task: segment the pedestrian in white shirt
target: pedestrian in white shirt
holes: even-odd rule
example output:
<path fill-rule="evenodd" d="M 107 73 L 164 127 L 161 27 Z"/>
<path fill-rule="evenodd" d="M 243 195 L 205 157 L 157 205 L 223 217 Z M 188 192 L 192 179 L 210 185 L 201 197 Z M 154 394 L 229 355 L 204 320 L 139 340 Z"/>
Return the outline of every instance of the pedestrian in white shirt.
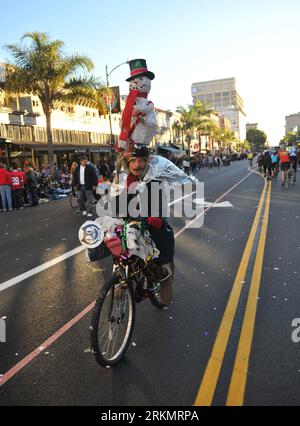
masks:
<path fill-rule="evenodd" d="M 84 216 L 92 217 L 93 190 L 95 192 L 97 185 L 97 176 L 94 167 L 88 164 L 88 160 L 86 156 L 82 156 L 80 159 L 80 166 L 75 169 L 73 182 L 75 187 L 77 185 L 78 194 L 78 198 L 80 207 L 80 211 L 82 211 Z"/>

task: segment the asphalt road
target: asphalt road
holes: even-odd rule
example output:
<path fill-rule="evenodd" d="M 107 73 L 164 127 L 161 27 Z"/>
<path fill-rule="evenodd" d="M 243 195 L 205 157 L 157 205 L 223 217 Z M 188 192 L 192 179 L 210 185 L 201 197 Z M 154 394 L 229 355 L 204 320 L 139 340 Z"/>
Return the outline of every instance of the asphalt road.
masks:
<path fill-rule="evenodd" d="M 205 215 L 204 224 L 200 229 L 185 229 L 176 240 L 174 301 L 166 311 L 157 311 L 147 300 L 137 306 L 136 324 L 131 346 L 124 361 L 113 369 L 103 369 L 97 365 L 89 349 L 89 327 L 91 312 L 87 313 L 70 328 L 65 325 L 94 301 L 101 286 L 111 273 L 111 260 L 87 264 L 83 251 L 4 290 L 2 284 L 79 246 L 77 232 L 83 218 L 71 209 L 66 200 L 55 201 L 38 207 L 0 215 L 0 316 L 5 318 L 7 343 L 0 343 L 0 381 L 6 380 L 0 388 L 0 405 L 49 405 L 148 406 L 235 405 L 300 405 L 300 344 L 292 341 L 292 321 L 300 316 L 299 264 L 300 244 L 300 183 L 283 192 L 276 181 L 269 188 L 257 173 L 250 173 L 246 161 L 219 169 L 201 171 L 198 177 L 205 182 L 205 200 L 213 202 L 230 190 L 221 200 L 230 202 L 234 207 L 211 208 Z M 25 358 L 59 330 L 61 336 L 30 360 Z M 172 222 L 175 233 L 184 227 L 184 221 L 177 219 Z"/>

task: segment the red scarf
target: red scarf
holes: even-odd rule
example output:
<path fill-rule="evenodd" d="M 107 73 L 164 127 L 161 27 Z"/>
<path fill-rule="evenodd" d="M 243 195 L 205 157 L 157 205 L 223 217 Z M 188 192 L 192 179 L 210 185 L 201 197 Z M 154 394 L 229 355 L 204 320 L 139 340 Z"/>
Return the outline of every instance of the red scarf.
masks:
<path fill-rule="evenodd" d="M 125 108 L 122 115 L 122 122 L 121 133 L 119 139 L 122 141 L 127 141 L 132 133 L 131 124 L 133 113 L 133 109 L 136 99 L 138 95 L 138 90 L 131 90 L 128 95 L 126 103 Z"/>
<path fill-rule="evenodd" d="M 132 184 L 139 181 L 139 178 L 130 173 L 127 178 L 126 187 L 128 189 L 130 188 L 131 184 Z"/>

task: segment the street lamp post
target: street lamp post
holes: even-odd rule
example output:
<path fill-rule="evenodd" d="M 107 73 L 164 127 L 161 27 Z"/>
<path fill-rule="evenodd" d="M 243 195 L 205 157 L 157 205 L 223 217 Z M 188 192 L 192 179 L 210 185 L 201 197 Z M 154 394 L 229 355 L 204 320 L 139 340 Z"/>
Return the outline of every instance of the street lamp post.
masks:
<path fill-rule="evenodd" d="M 106 65 L 106 81 L 107 89 L 109 89 L 109 77 L 112 73 L 115 70 L 121 66 L 130 62 L 128 61 L 127 61 L 120 64 L 115 67 L 109 72 L 108 69 L 108 65 Z M 112 146 L 114 142 L 114 138 L 112 129 L 112 125 L 111 108 L 111 102 L 109 102 L 109 116 L 110 134 L 111 144 Z"/>
<path fill-rule="evenodd" d="M 181 124 L 179 124 L 179 142 L 180 140 L 180 136 L 181 138 L 182 150 L 184 150 L 184 134 L 183 125 Z"/>

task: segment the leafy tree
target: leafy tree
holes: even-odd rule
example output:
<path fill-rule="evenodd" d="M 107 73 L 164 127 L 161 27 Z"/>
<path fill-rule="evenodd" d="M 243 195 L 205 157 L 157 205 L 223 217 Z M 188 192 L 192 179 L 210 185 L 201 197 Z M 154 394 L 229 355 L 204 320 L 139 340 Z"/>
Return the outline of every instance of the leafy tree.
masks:
<path fill-rule="evenodd" d="M 228 147 L 235 139 L 234 132 L 229 130 L 225 130 L 216 126 L 215 127 L 213 130 L 212 136 L 214 140 L 218 142 L 219 148 L 219 149 L 222 148 Z"/>
<path fill-rule="evenodd" d="M 297 144 L 300 139 L 300 131 L 296 132 L 289 132 L 284 136 L 280 142 L 284 142 L 288 144 L 293 144 L 293 145 Z"/>
<path fill-rule="evenodd" d="M 250 143 L 246 140 L 242 141 L 238 141 L 237 144 L 237 150 L 240 151 L 244 150 L 248 151 L 252 149 L 252 147 Z"/>
<path fill-rule="evenodd" d="M 191 110 L 192 106 L 190 106 L 186 108 L 182 106 L 178 106 L 180 107 L 177 107 L 177 113 L 178 111 L 181 115 L 181 125 L 184 132 L 186 136 L 186 138 L 188 142 L 188 147 L 190 153 L 191 135 L 195 127 L 195 124 L 194 117 Z"/>
<path fill-rule="evenodd" d="M 255 150 L 263 148 L 265 145 L 267 140 L 267 136 L 263 131 L 256 129 L 249 129 L 247 133 L 246 139 L 251 145 L 253 150 Z"/>
<path fill-rule="evenodd" d="M 199 144 L 201 148 L 201 136 L 204 135 L 211 134 L 212 128 L 214 128 L 211 123 L 210 116 L 213 111 L 213 109 L 203 104 L 199 101 L 195 101 L 197 102 L 191 107 L 192 115 L 194 119 L 195 129 L 198 134 Z"/>
<path fill-rule="evenodd" d="M 8 45 L 6 46 L 13 59 L 11 63 L 7 64 L 7 72 L 5 89 L 14 94 L 30 93 L 39 97 L 46 119 L 49 164 L 52 172 L 54 171 L 53 148 L 53 140 L 51 122 L 51 115 L 54 109 L 63 104 L 82 104 L 96 107 L 100 105 L 101 96 L 98 92 L 102 85 L 96 78 L 87 74 L 80 75 L 79 71 L 84 72 L 90 72 L 93 68 L 93 64 L 90 58 L 86 56 L 77 54 L 68 56 L 63 53 L 64 42 L 60 40 L 51 40 L 46 33 L 32 32 L 23 35 L 20 44 Z M 23 43 L 25 39 L 31 40 L 29 46 Z"/>
<path fill-rule="evenodd" d="M 203 104 L 198 100 L 194 105 L 189 105 L 188 108 L 181 106 L 178 107 L 177 110 L 181 115 L 181 123 L 186 134 L 186 137 L 188 141 L 189 149 L 190 153 L 190 147 L 192 135 L 195 131 L 198 133 L 199 141 L 201 145 L 201 134 L 207 134 L 210 121 L 209 116 L 214 111 Z"/>

